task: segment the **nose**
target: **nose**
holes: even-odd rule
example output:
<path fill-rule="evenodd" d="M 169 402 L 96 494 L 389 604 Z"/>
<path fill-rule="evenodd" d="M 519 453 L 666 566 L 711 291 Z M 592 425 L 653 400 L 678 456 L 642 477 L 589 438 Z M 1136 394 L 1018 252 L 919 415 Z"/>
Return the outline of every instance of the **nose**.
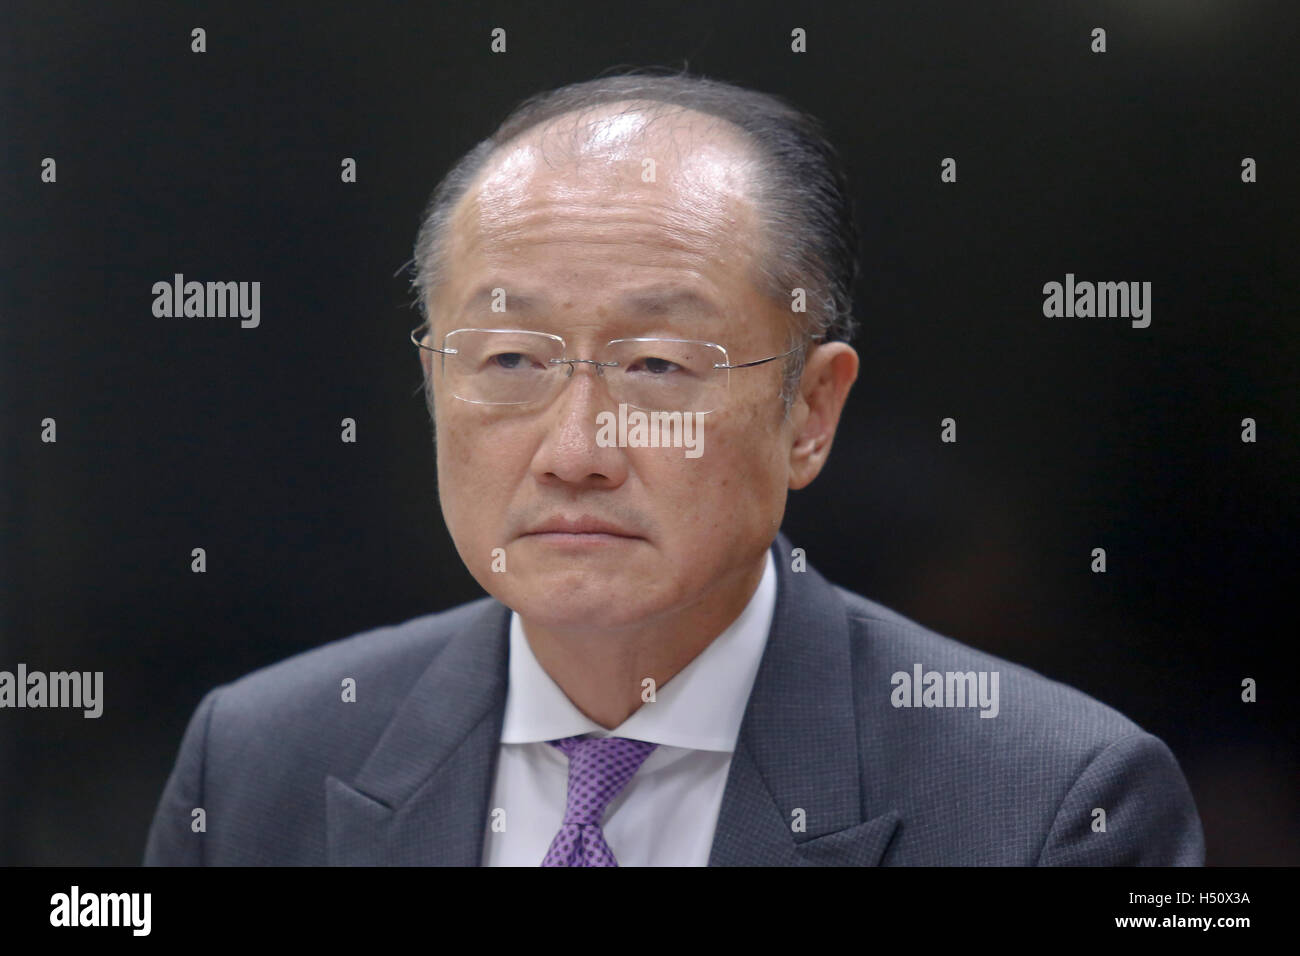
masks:
<path fill-rule="evenodd" d="M 622 484 L 627 475 L 627 460 L 625 450 L 617 447 L 603 447 L 597 442 L 598 416 L 601 412 L 617 413 L 605 385 L 601 363 L 588 359 L 566 360 L 568 367 L 558 395 L 547 410 L 543 420 L 546 432 L 532 462 L 532 472 L 540 482 L 582 488 L 614 488 Z"/>

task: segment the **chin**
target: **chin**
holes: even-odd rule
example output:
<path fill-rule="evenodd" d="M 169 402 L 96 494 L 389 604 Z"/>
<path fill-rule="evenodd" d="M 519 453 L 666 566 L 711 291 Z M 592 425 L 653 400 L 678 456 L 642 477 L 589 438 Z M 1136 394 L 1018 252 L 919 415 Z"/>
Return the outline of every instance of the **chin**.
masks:
<path fill-rule="evenodd" d="M 642 580 L 622 573 L 611 576 L 607 568 L 600 575 L 562 571 L 530 576 L 527 581 L 502 588 L 498 599 L 518 612 L 525 620 L 548 628 L 573 630 L 617 628 L 642 622 L 659 608 Z"/>
<path fill-rule="evenodd" d="M 543 603 L 531 609 L 523 605 L 516 608 L 527 625 L 559 632 L 602 631 L 615 631 L 632 625 L 644 620 L 644 615 L 627 613 L 627 606 L 568 607 L 558 608 L 552 603 Z"/>

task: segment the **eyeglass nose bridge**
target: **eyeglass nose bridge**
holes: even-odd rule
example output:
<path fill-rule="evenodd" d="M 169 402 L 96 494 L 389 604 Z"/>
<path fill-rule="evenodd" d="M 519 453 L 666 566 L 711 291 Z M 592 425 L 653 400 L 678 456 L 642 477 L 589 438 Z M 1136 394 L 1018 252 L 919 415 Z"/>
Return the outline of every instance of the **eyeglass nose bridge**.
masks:
<path fill-rule="evenodd" d="M 575 365 L 579 363 L 590 364 L 596 367 L 597 374 L 603 377 L 603 373 L 602 369 L 605 367 L 616 367 L 620 364 L 616 361 L 606 362 L 602 362 L 593 359 L 571 358 L 553 358 L 548 360 L 550 364 L 563 364 L 568 366 L 566 378 L 571 378 L 573 374 Z"/>

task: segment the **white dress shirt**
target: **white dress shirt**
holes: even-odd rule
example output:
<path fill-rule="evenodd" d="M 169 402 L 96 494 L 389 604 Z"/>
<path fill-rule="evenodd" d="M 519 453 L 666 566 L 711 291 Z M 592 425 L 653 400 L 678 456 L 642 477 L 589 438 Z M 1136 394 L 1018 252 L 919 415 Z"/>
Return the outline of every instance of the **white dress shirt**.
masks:
<path fill-rule="evenodd" d="M 626 737 L 658 744 L 623 790 L 608 806 L 601 829 L 620 866 L 706 866 L 736 739 L 770 629 L 776 599 L 776 575 L 770 548 L 759 586 L 741 614 L 690 663 L 656 691 L 656 701 L 643 704 L 618 727 L 608 731 L 582 714 L 541 666 L 531 651 L 518 613 L 511 616 L 508 687 L 500 747 L 490 804 L 482 860 L 486 866 L 539 866 L 562 823 L 566 806 L 568 757 L 545 741 L 579 735 Z M 492 825 L 494 818 L 505 822 L 503 831 Z"/>

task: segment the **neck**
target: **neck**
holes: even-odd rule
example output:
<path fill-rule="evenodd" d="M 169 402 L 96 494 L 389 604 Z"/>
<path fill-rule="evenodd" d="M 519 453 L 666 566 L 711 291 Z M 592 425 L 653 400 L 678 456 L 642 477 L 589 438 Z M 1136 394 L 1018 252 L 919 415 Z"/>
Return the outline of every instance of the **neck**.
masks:
<path fill-rule="evenodd" d="M 618 629 L 558 629 L 532 624 L 521 617 L 526 638 L 537 661 L 579 711 L 605 729 L 614 730 L 642 705 L 646 678 L 652 679 L 656 692 L 684 668 L 738 618 L 756 592 L 765 567 L 766 551 L 756 564 L 717 581 L 713 588 L 692 605 Z"/>

